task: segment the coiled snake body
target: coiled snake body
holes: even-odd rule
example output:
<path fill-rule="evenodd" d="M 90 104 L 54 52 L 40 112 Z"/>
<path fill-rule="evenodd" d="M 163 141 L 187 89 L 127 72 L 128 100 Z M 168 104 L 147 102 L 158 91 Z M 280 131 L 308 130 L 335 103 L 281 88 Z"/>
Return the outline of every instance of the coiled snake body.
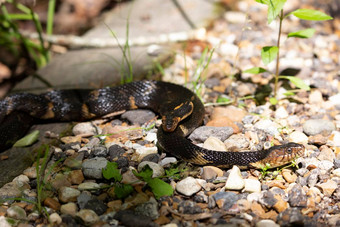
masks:
<path fill-rule="evenodd" d="M 273 147 L 269 149 L 260 151 L 232 152 L 227 152 L 208 150 L 192 144 L 186 137 L 202 123 L 205 111 L 203 104 L 193 92 L 181 86 L 170 83 L 157 81 L 139 81 L 120 86 L 95 90 L 78 89 L 72 90 L 58 90 L 38 95 L 23 93 L 13 94 L 0 101 L 0 151 L 3 151 L 9 147 L 28 130 L 32 123 L 37 119 L 56 121 L 82 121 L 102 116 L 117 111 L 140 108 L 147 108 L 159 113 L 162 117 L 162 127 L 157 130 L 158 145 L 167 152 L 191 163 L 202 165 L 211 165 L 227 167 L 233 165 L 260 167 L 268 162 L 272 167 L 282 165 L 301 155 L 304 149 L 303 145 L 292 143 Z"/>

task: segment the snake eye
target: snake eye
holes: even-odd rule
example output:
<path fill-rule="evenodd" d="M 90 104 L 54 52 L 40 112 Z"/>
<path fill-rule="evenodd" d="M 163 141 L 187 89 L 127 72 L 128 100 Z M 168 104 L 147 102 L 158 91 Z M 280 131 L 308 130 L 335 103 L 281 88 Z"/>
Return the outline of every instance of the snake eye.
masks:
<path fill-rule="evenodd" d="M 288 148 L 287 151 L 288 153 L 292 153 L 292 148 Z"/>

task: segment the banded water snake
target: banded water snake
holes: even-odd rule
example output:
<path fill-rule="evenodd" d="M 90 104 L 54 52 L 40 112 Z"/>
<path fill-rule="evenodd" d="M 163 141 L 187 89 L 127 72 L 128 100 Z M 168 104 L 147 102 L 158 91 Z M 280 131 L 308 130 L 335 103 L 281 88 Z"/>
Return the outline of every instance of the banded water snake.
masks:
<path fill-rule="evenodd" d="M 0 101 L 0 151 L 3 151 L 12 145 L 14 141 L 22 136 L 36 119 L 54 121 L 83 121 L 99 117 L 117 111 L 130 109 L 145 108 L 153 110 L 162 116 L 162 126 L 158 130 L 157 134 L 159 146 L 168 153 L 191 163 L 202 165 L 212 165 L 226 167 L 234 165 L 260 167 L 266 163 L 270 163 L 272 167 L 282 165 L 301 155 L 304 150 L 304 146 L 296 143 L 291 143 L 272 147 L 266 150 L 239 152 L 225 152 L 208 150 L 195 145 L 186 138 L 193 130 L 202 124 L 205 112 L 204 106 L 200 100 L 192 91 L 179 85 L 157 81 L 139 81 L 115 87 L 95 90 L 78 89 L 72 90 L 57 90 L 38 95 L 23 93 L 13 94 Z"/>

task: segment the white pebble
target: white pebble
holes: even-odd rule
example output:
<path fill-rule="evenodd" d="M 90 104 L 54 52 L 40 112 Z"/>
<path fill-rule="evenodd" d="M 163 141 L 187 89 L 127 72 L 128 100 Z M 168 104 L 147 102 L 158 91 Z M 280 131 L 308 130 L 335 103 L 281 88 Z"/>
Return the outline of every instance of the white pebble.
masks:
<path fill-rule="evenodd" d="M 180 181 L 176 184 L 176 191 L 177 191 L 182 194 L 188 196 L 190 196 L 196 193 L 201 190 L 202 186 L 201 185 L 195 178 L 191 177 L 188 177 Z"/>
<path fill-rule="evenodd" d="M 240 170 L 237 166 L 233 166 L 233 167 L 230 173 L 225 186 L 225 189 L 234 190 L 240 190 L 244 188 L 245 184 L 244 179 L 242 177 Z"/>
<path fill-rule="evenodd" d="M 295 131 L 289 135 L 289 141 L 292 142 L 304 144 L 307 144 L 308 142 L 308 138 L 303 132 L 297 131 Z"/>
<path fill-rule="evenodd" d="M 260 181 L 259 181 L 255 179 L 245 179 L 244 182 L 245 182 L 245 186 L 243 190 L 245 192 L 251 192 L 249 193 L 257 192 L 261 192 L 261 185 Z"/>

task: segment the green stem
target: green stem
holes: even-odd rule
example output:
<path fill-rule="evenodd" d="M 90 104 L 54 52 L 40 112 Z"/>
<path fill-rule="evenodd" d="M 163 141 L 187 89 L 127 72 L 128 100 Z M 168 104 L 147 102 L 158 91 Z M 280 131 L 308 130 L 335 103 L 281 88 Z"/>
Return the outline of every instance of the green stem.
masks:
<path fill-rule="evenodd" d="M 279 75 L 279 71 L 280 49 L 280 42 L 282 27 L 282 22 L 284 17 L 283 16 L 283 10 L 281 10 L 279 17 L 279 30 L 277 44 L 278 49 L 276 63 L 275 81 L 274 86 L 274 98 L 278 97 L 277 96 L 278 85 Z"/>

